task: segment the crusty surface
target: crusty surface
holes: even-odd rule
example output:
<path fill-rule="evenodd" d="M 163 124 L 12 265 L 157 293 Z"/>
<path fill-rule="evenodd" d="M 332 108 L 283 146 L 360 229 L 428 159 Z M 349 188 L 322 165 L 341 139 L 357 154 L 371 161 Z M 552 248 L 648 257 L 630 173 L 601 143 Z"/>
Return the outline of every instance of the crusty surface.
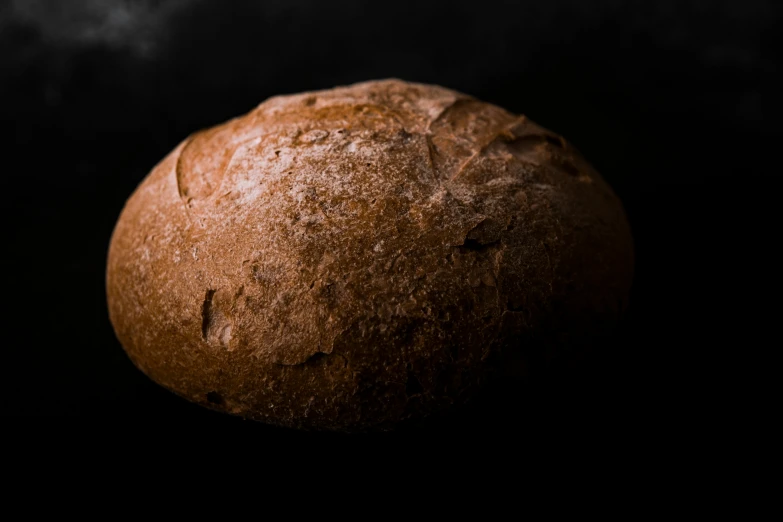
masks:
<path fill-rule="evenodd" d="M 533 346 L 569 344 L 613 323 L 625 306 L 632 277 L 632 238 L 620 203 L 599 175 L 564 139 L 525 118 L 457 92 L 434 86 L 387 80 L 269 99 L 244 116 L 190 136 L 157 165 L 129 199 L 113 232 L 108 261 L 107 288 L 111 321 L 131 360 L 153 380 L 186 398 L 212 408 L 278 425 L 348 431 L 389 428 L 402 419 L 439 411 L 472 395 L 491 368 L 514 371 L 512 361 L 525 362 Z"/>

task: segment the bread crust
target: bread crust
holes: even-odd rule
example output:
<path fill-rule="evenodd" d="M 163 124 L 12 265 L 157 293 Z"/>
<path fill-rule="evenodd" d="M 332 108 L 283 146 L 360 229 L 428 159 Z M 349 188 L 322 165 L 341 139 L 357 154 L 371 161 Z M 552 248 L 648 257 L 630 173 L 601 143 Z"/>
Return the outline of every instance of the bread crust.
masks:
<path fill-rule="evenodd" d="M 513 361 L 529 361 L 532 350 L 575 345 L 614 323 L 626 305 L 632 277 L 633 255 L 630 232 L 621 204 L 601 177 L 566 140 L 526 119 L 461 93 L 435 86 L 385 79 L 322 91 L 270 98 L 246 115 L 188 137 L 152 170 L 126 203 L 112 236 L 107 271 L 109 314 L 117 335 L 134 364 L 157 383 L 196 403 L 240 416 L 283 426 L 351 431 L 390 428 L 403 419 L 441 411 L 472 396 L 492 369 L 514 370 Z"/>

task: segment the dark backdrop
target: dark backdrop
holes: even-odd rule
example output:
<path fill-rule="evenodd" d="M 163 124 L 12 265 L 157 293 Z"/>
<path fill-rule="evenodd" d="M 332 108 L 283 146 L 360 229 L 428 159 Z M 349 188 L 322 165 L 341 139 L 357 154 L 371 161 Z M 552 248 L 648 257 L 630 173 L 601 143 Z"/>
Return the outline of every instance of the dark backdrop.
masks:
<path fill-rule="evenodd" d="M 536 377 L 519 399 L 480 403 L 455 415 L 403 430 L 407 437 L 528 434 L 556 421 L 580 433 L 611 428 L 628 440 L 648 433 L 677 433 L 730 404 L 739 378 L 765 349 L 757 333 L 767 318 L 763 301 L 776 198 L 774 187 L 781 168 L 769 159 L 779 145 L 781 76 L 773 39 L 781 24 L 777 1 L 566 1 L 475 2 L 270 0 L 261 2 L 87 0 L 70 2 L 13 0 L 0 2 L 0 106 L 5 219 L 5 317 L 3 414 L 64 415 L 153 427 L 173 423 L 251 432 L 261 437 L 307 437 L 202 410 L 156 386 L 131 365 L 113 334 L 106 310 L 104 280 L 108 239 L 124 202 L 153 165 L 189 133 L 248 111 L 269 96 L 387 77 L 442 84 L 526 115 L 570 139 L 614 187 L 626 207 L 636 241 L 637 271 L 630 313 L 614 343 L 580 371 Z"/>

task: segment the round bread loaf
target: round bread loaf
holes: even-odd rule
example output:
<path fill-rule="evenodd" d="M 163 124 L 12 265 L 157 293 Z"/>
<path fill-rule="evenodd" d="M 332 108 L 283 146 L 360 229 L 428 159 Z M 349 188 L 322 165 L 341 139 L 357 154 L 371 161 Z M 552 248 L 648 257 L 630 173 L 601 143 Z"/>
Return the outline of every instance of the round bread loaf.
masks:
<path fill-rule="evenodd" d="M 269 99 L 246 115 L 188 137 L 157 165 L 129 199 L 114 230 L 108 257 L 107 286 L 110 317 L 118 337 L 134 364 L 156 382 L 183 397 L 213 409 L 283 426 L 351 431 L 391 428 L 400 420 L 441 411 L 470 397 L 493 372 L 526 371 L 531 363 L 578 350 L 614 324 L 627 303 L 633 264 L 631 237 L 621 204 L 601 177 L 562 137 L 498 107 L 442 87 L 387 80 Z"/>

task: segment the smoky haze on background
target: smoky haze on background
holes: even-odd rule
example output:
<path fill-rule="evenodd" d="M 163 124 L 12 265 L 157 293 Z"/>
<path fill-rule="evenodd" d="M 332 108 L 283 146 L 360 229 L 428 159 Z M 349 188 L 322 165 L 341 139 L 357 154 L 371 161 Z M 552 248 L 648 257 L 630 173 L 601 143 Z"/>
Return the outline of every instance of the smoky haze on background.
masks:
<path fill-rule="evenodd" d="M 563 134 L 583 148 L 612 141 L 616 146 L 590 155 L 601 171 L 602 153 L 613 154 L 607 161 L 620 163 L 653 153 L 638 142 L 648 128 L 669 118 L 670 148 L 695 138 L 683 125 L 693 119 L 730 132 L 765 132 L 771 115 L 780 113 L 779 93 L 783 88 L 777 74 L 778 52 L 773 44 L 780 17 L 776 1 L 638 1 L 458 2 L 436 3 L 419 2 L 307 1 L 221 2 L 201 0 L 91 0 L 73 1 L 11 0 L 0 18 L 0 54 L 1 94 L 10 101 L 2 106 L 2 118 L 16 122 L 14 141 L 25 143 L 43 129 L 80 145 L 91 139 L 108 153 L 126 154 L 131 146 L 139 167 L 148 170 L 150 162 L 190 133 L 245 112 L 270 96 L 392 76 L 414 81 L 440 83 L 523 113 Z M 625 176 L 602 171 L 622 194 Z"/>
<path fill-rule="evenodd" d="M 774 206 L 765 190 L 773 173 L 762 151 L 774 150 L 781 116 L 779 54 L 775 43 L 780 26 L 779 1 L 628 1 L 428 2 L 403 0 L 392 2 L 275 0 L 262 2 L 189 0 L 129 1 L 116 0 L 48 1 L 14 0 L 0 4 L 0 111 L 8 177 L 16 190 L 9 207 L 17 224 L 10 232 L 11 264 L 21 286 L 33 281 L 46 287 L 41 292 L 17 291 L 22 309 L 40 309 L 42 301 L 60 304 L 29 342 L 42 348 L 18 355 L 20 367 L 35 368 L 35 376 L 18 382 L 12 412 L 90 412 L 99 404 L 131 404 L 158 392 L 131 365 L 114 338 L 105 309 L 104 269 L 109 238 L 124 201 L 154 165 L 189 134 L 246 112 L 270 96 L 388 77 L 445 85 L 525 115 L 571 140 L 611 184 L 625 204 L 634 234 L 638 259 L 627 351 L 664 359 L 678 352 L 671 342 L 701 345 L 703 332 L 728 313 L 705 305 L 705 295 L 728 294 L 737 284 L 719 276 L 715 260 L 738 260 L 763 231 L 743 228 L 735 216 Z M 54 332 L 67 332 L 79 350 L 63 350 Z M 50 387 L 66 391 L 53 400 Z"/>

